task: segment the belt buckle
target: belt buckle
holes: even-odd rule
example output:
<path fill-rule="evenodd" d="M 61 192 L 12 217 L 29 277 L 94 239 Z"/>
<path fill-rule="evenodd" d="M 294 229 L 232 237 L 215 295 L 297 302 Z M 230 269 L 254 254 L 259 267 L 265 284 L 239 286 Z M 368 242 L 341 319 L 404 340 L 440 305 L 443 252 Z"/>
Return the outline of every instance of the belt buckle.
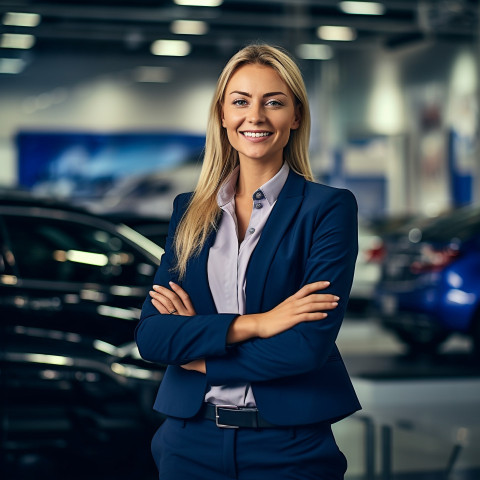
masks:
<path fill-rule="evenodd" d="M 219 423 L 219 408 L 234 410 L 238 410 L 239 408 L 238 406 L 232 405 L 215 405 L 215 422 L 217 427 L 222 428 L 238 429 L 240 427 L 236 425 L 231 425 L 223 424 Z"/>

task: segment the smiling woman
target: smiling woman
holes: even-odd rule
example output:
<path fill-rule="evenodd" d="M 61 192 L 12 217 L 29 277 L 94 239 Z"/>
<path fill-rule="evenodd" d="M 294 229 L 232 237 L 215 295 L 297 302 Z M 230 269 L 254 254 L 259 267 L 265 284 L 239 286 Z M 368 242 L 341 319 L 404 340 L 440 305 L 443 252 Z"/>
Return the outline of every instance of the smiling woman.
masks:
<path fill-rule="evenodd" d="M 313 183 L 308 154 L 310 119 L 304 83 L 297 66 L 286 52 L 264 44 L 245 47 L 230 60 L 219 77 L 210 112 L 202 172 L 195 192 L 176 197 L 164 254 L 152 288 L 144 304 L 136 336 L 140 354 L 147 360 L 169 365 L 154 406 L 167 417 L 152 441 L 152 451 L 162 480 L 227 479 L 343 479 L 347 464 L 332 435 L 331 424 L 361 408 L 335 343 L 347 304 L 357 252 L 357 208 L 351 192 Z"/>

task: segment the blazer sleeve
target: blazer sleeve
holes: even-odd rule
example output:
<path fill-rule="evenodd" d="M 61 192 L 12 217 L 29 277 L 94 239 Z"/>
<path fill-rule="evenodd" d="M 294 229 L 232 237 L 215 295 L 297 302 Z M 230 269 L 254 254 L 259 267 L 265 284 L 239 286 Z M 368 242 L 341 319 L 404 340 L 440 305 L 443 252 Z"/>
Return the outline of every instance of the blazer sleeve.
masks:
<path fill-rule="evenodd" d="M 222 314 L 189 316 L 160 314 L 151 302 L 151 298 L 148 294 L 143 304 L 140 321 L 135 331 L 135 339 L 141 356 L 148 361 L 170 365 L 181 365 L 196 359 L 225 354 L 226 350 L 226 338 L 229 326 L 233 320 L 239 314 Z M 154 279 L 154 283 L 169 288 L 169 281 L 179 282 L 172 269 L 175 264 L 175 257 L 173 247 L 173 240 L 176 229 L 185 209 L 188 199 L 188 195 L 182 194 L 175 199 L 164 253 Z"/>
<path fill-rule="evenodd" d="M 225 355 L 207 358 L 207 380 L 210 385 L 221 385 L 234 382 L 260 382 L 305 373 L 322 367 L 332 353 L 336 356 L 335 342 L 343 319 L 352 283 L 358 248 L 357 203 L 353 194 L 347 190 L 334 190 L 336 193 L 328 198 L 328 208 L 320 208 L 316 218 L 312 244 L 308 256 L 301 286 L 317 281 L 326 280 L 331 282 L 329 288 L 318 293 L 334 293 L 340 297 L 339 305 L 322 320 L 311 322 L 303 322 L 288 330 L 267 339 L 256 338 L 231 347 Z"/>

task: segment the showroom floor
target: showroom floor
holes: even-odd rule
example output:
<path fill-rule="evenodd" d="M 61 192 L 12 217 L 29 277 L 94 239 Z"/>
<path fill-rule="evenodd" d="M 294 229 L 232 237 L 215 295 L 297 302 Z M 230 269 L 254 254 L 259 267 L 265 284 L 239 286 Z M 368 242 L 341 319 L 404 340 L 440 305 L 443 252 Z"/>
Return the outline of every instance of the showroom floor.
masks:
<path fill-rule="evenodd" d="M 344 323 L 337 343 L 346 362 L 364 410 L 334 426 L 338 444 L 349 460 L 348 479 L 352 480 L 377 478 L 383 480 L 480 480 L 480 413 L 478 409 L 480 394 L 480 366 L 474 364 L 470 355 L 471 343 L 466 339 L 459 337 L 452 338 L 444 345 L 441 355 L 409 357 L 402 345 L 391 335 L 380 327 L 374 317 L 349 314 Z"/>

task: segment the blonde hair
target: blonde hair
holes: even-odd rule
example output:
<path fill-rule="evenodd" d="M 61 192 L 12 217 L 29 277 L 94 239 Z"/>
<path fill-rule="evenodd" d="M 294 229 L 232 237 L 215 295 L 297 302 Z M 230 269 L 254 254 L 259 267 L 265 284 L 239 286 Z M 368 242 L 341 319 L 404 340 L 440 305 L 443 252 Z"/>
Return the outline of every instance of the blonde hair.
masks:
<path fill-rule="evenodd" d="M 284 159 L 292 170 L 309 180 L 314 180 L 309 161 L 308 150 L 310 131 L 310 113 L 306 90 L 300 70 L 290 56 L 282 49 L 263 44 L 246 46 L 234 55 L 227 63 L 218 79 L 211 105 L 206 135 L 206 143 L 203 163 L 199 179 L 186 211 L 182 218 L 175 234 L 174 245 L 177 261 L 175 268 L 181 279 L 185 275 L 188 259 L 194 255 L 199 253 L 212 230 L 216 228 L 220 212 L 217 202 L 217 194 L 221 185 L 238 164 L 238 154 L 229 143 L 226 131 L 222 126 L 222 111 L 226 86 L 233 74 L 241 67 L 248 64 L 257 64 L 272 67 L 293 92 L 300 114 L 301 119 L 299 128 L 291 131 L 289 141 L 284 150 Z"/>

